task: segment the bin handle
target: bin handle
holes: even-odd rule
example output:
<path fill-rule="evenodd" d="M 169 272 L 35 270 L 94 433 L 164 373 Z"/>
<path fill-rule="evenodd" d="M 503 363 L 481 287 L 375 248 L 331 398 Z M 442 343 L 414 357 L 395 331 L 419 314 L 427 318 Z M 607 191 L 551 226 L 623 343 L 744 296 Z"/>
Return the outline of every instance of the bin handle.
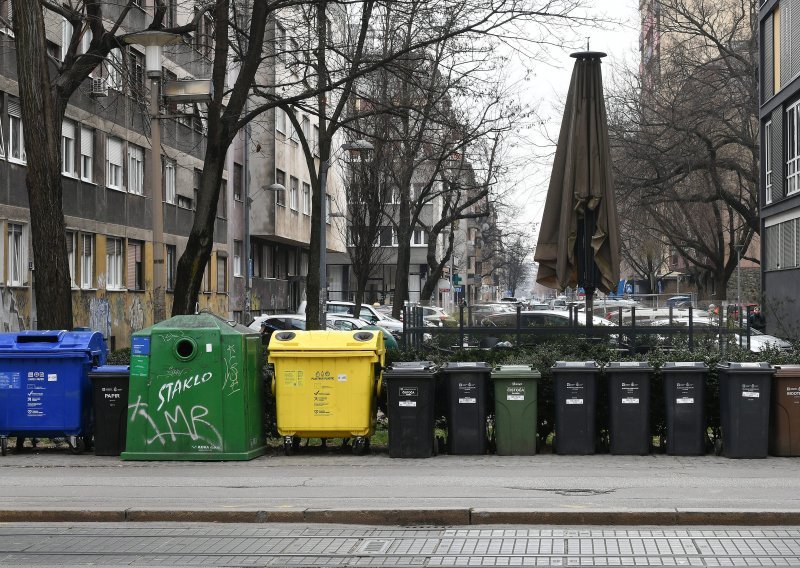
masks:
<path fill-rule="evenodd" d="M 275 374 L 271 372 L 271 382 L 270 380 L 271 392 L 274 397 L 276 390 L 276 383 Z"/>
<path fill-rule="evenodd" d="M 382 390 L 382 372 L 381 372 L 376 383 L 376 398 L 380 398 Z"/>

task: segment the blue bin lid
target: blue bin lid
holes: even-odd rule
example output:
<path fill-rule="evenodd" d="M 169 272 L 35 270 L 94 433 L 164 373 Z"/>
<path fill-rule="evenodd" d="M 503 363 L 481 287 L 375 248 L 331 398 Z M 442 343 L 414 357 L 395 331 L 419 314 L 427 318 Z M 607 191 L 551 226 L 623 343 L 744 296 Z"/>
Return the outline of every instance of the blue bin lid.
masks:
<path fill-rule="evenodd" d="M 127 365 L 104 365 L 92 369 L 89 373 L 89 377 L 98 376 L 128 376 L 130 373 L 130 367 Z"/>
<path fill-rule="evenodd" d="M 11 355 L 66 355 L 78 353 L 85 354 L 96 359 L 98 364 L 102 365 L 106 362 L 108 350 L 101 332 L 87 331 L 41 330 L 30 330 L 26 331 L 0 334 L 0 357 Z"/>

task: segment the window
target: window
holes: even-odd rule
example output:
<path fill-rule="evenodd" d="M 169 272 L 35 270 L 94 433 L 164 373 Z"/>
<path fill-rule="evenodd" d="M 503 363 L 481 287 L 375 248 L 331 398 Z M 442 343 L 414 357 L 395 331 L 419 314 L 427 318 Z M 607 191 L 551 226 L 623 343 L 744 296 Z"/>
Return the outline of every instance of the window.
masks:
<path fill-rule="evenodd" d="M 22 164 L 26 164 L 26 156 L 20 105 L 18 100 L 9 98 L 8 104 L 9 124 L 9 152 L 8 156 L 9 160 Z"/>
<path fill-rule="evenodd" d="M 76 133 L 75 124 L 71 121 L 64 121 L 62 124 L 61 152 L 62 166 L 62 174 L 73 177 L 76 175 L 75 144 Z"/>
<path fill-rule="evenodd" d="M 303 182 L 302 186 L 303 190 L 303 194 L 302 198 L 303 202 L 303 213 L 306 215 L 310 215 L 311 211 L 311 189 L 308 183 Z"/>
<path fill-rule="evenodd" d="M 290 209 L 297 211 L 299 206 L 299 194 L 298 196 L 299 188 L 299 180 L 293 176 L 290 177 Z"/>
<path fill-rule="evenodd" d="M 66 231 L 66 241 L 68 257 L 68 262 L 71 286 L 73 288 L 77 288 L 77 285 L 75 277 L 76 272 L 75 269 L 75 263 L 76 257 L 75 257 L 77 234 L 73 231 Z"/>
<path fill-rule="evenodd" d="M 239 240 L 234 240 L 234 246 L 233 273 L 234 277 L 242 277 L 242 262 L 243 246 L 243 242 Z"/>
<path fill-rule="evenodd" d="M 765 270 L 774 270 L 794 269 L 800 265 L 798 257 L 800 250 L 798 246 L 798 226 L 800 220 L 796 219 L 789 220 L 771 225 L 765 227 L 766 253 Z"/>
<path fill-rule="evenodd" d="M 314 135 L 312 147 L 313 153 L 315 156 L 319 156 L 319 150 L 320 130 L 318 125 L 314 125 L 313 130 Z"/>
<path fill-rule="evenodd" d="M 422 229 L 415 229 L 412 234 L 411 246 L 426 246 L 428 243 L 428 236 L 426 231 Z"/>
<path fill-rule="evenodd" d="M 787 196 L 800 191 L 800 100 L 787 109 L 787 122 L 786 126 L 787 134 Z"/>
<path fill-rule="evenodd" d="M 217 293 L 227 293 L 227 257 L 218 255 L 220 254 L 218 252 L 217 261 Z"/>
<path fill-rule="evenodd" d="M 307 142 L 311 142 L 310 121 L 309 116 L 303 115 L 301 124 L 302 128 L 302 131 L 304 138 Z"/>
<path fill-rule="evenodd" d="M 286 202 L 285 199 L 285 191 L 275 191 L 276 200 L 276 204 L 280 206 L 285 207 Z M 286 183 L 285 178 L 286 177 L 284 172 L 280 170 L 276 170 L 276 184 L 278 184 L 285 187 Z"/>
<path fill-rule="evenodd" d="M 176 204 L 176 165 L 174 161 L 165 158 L 163 162 L 164 194 L 164 201 L 169 204 Z"/>
<path fill-rule="evenodd" d="M 179 195 L 177 197 L 177 206 L 184 209 L 193 210 L 193 199 L 183 196 Z"/>
<path fill-rule="evenodd" d="M 393 235 L 394 232 L 392 226 L 384 226 L 380 228 L 379 239 L 379 246 L 384 247 L 392 246 L 394 240 Z"/>
<path fill-rule="evenodd" d="M 144 149 L 138 146 L 128 143 L 128 192 L 139 195 L 144 195 Z"/>
<path fill-rule="evenodd" d="M 127 262 L 127 288 L 131 290 L 144 290 L 144 285 L 143 252 L 144 246 L 144 242 L 128 239 Z"/>
<path fill-rule="evenodd" d="M 206 11 L 200 19 L 194 39 L 194 48 L 207 59 L 211 59 L 213 52 L 213 19 Z M 195 8 L 195 14 L 197 14 L 197 8 Z"/>
<path fill-rule="evenodd" d="M 144 79 L 145 75 L 144 70 L 144 55 L 134 49 L 129 49 L 129 61 L 130 83 L 131 89 L 134 96 L 144 94 L 145 84 Z"/>
<path fill-rule="evenodd" d="M 286 113 L 281 108 L 277 107 L 275 109 L 275 117 L 276 131 L 285 134 L 286 130 L 285 131 L 286 125 Z"/>
<path fill-rule="evenodd" d="M 227 183 L 224 179 L 221 184 L 219 197 L 218 201 L 217 216 L 221 218 L 227 218 Z"/>
<path fill-rule="evenodd" d="M 8 278 L 7 282 L 9 286 L 21 286 L 27 283 L 27 248 L 25 227 L 20 224 L 8 223 Z"/>
<path fill-rule="evenodd" d="M 175 245 L 166 245 L 166 290 L 174 290 L 176 267 L 177 250 Z"/>
<path fill-rule="evenodd" d="M 83 181 L 92 182 L 93 177 L 92 173 L 93 165 L 94 135 L 94 130 L 82 127 L 81 128 L 81 146 L 80 150 L 81 154 L 81 159 L 80 163 L 81 171 L 80 175 Z"/>
<path fill-rule="evenodd" d="M 769 204 L 772 200 L 772 121 L 768 121 L 765 125 L 763 130 L 764 150 L 765 178 L 765 203 Z"/>
<path fill-rule="evenodd" d="M 8 27 L 0 23 L 0 33 L 4 33 L 8 35 L 13 38 L 13 31 L 11 27 L 11 23 L 13 19 L 13 13 L 12 0 L 0 0 L 0 18 L 4 19 L 4 21 L 9 23 Z"/>
<path fill-rule="evenodd" d="M 123 245 L 122 239 L 118 238 L 106 237 L 106 288 L 109 290 L 118 290 L 123 289 L 123 270 L 124 266 Z"/>
<path fill-rule="evenodd" d="M 243 165 L 234 162 L 233 175 L 233 196 L 235 200 L 242 201 L 243 171 Z"/>
<path fill-rule="evenodd" d="M 93 255 L 94 249 L 94 235 L 90 234 L 81 234 L 80 243 L 81 243 L 80 256 L 80 266 L 81 288 L 85 289 L 89 289 L 93 287 L 94 264 L 94 259 Z"/>
<path fill-rule="evenodd" d="M 287 129 L 289 130 L 289 134 L 290 140 L 295 143 L 299 143 L 299 136 L 294 124 L 291 119 L 296 114 L 294 108 L 290 112 L 291 115 L 287 124 Z"/>
<path fill-rule="evenodd" d="M 204 272 L 203 281 L 203 293 L 212 293 L 211 278 L 211 264 L 210 260 L 206 264 Z"/>
<path fill-rule="evenodd" d="M 120 190 L 123 189 L 122 184 L 122 143 L 121 139 L 115 137 L 109 136 L 107 140 L 107 163 L 106 184 L 108 188 Z"/>
<path fill-rule="evenodd" d="M 122 90 L 122 75 L 123 63 L 121 51 L 117 48 L 110 51 L 105 64 L 106 69 L 105 73 L 107 87 L 113 89 L 118 90 Z"/>

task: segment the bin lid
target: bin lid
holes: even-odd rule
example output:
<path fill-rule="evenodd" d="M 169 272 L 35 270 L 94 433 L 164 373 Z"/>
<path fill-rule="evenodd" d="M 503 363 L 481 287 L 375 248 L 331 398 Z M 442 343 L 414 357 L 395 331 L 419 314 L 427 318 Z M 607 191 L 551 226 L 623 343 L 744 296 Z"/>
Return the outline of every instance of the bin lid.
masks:
<path fill-rule="evenodd" d="M 695 372 L 708 370 L 708 366 L 703 362 L 692 361 L 694 362 L 666 362 L 662 367 L 662 371 L 673 372 Z"/>
<path fill-rule="evenodd" d="M 765 373 L 772 374 L 774 371 L 772 367 L 766 362 L 720 362 L 717 366 L 718 369 L 739 375 L 740 374 L 757 373 L 761 374 Z"/>
<path fill-rule="evenodd" d="M 260 335 L 258 331 L 253 330 L 234 321 L 227 320 L 214 313 L 208 312 L 202 312 L 197 314 L 180 315 L 172 317 L 135 333 L 134 336 L 149 336 L 157 332 L 171 332 L 185 330 L 198 330 L 205 329 L 218 331 L 222 334 L 253 335 Z"/>
<path fill-rule="evenodd" d="M 396 362 L 389 366 L 384 372 L 384 377 L 405 375 L 410 376 L 429 377 L 433 378 L 436 371 L 436 365 L 431 361 L 416 361 L 412 362 Z"/>
<path fill-rule="evenodd" d="M 294 351 L 307 352 L 332 351 L 367 351 L 382 354 L 386 351 L 382 332 L 366 330 L 344 331 L 315 330 L 311 331 L 301 331 L 277 331 L 272 334 L 269 346 L 270 353 Z"/>
<path fill-rule="evenodd" d="M 605 369 L 614 373 L 637 372 L 648 371 L 652 371 L 653 367 L 646 361 L 626 361 L 622 362 L 610 362 L 605 365 Z"/>
<path fill-rule="evenodd" d="M 447 362 L 441 366 L 442 373 L 490 373 L 491 367 L 485 362 Z"/>
<path fill-rule="evenodd" d="M 596 361 L 556 361 L 552 368 L 554 370 L 599 370 L 599 367 Z"/>
<path fill-rule="evenodd" d="M 130 373 L 130 367 L 126 365 L 104 365 L 92 369 L 88 374 L 89 378 L 110 377 L 128 377 Z"/>
<path fill-rule="evenodd" d="M 539 371 L 534 369 L 529 365 L 502 365 L 494 368 L 492 372 L 492 378 L 513 379 L 538 379 L 542 376 Z"/>
<path fill-rule="evenodd" d="M 106 360 L 108 351 L 102 333 L 90 331 L 42 330 L 30 330 L 18 332 L 0 334 L 0 357 L 4 354 L 28 355 L 35 354 L 66 355 L 81 353 L 97 359 L 98 364 L 104 364 Z"/>
<path fill-rule="evenodd" d="M 774 367 L 776 372 L 775 375 L 777 377 L 796 378 L 800 378 L 800 365 L 793 364 L 795 365 L 777 365 Z"/>

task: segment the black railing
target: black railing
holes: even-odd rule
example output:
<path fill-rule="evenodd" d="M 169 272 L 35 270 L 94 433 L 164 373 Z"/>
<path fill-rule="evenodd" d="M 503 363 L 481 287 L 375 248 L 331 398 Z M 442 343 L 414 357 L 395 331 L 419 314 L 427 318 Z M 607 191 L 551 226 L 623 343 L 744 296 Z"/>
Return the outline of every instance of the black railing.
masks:
<path fill-rule="evenodd" d="M 508 313 L 502 314 L 482 312 L 470 306 L 459 306 L 458 320 L 449 320 L 432 325 L 427 324 L 421 306 L 405 306 L 403 313 L 402 348 L 419 349 L 427 343 L 450 349 L 458 349 L 495 346 L 498 342 L 514 340 L 513 346 L 525 346 L 529 340 L 541 340 L 544 336 L 563 335 L 584 338 L 613 340 L 619 349 L 635 352 L 645 351 L 657 344 L 669 348 L 671 339 L 685 339 L 689 350 L 694 350 L 700 339 L 725 339 L 718 344 L 723 351 L 731 340 L 738 338 L 741 347 L 751 348 L 750 307 L 746 317 L 740 313 L 734 322 L 721 310 L 698 323 L 694 308 L 688 307 L 688 319 L 676 317 L 672 307 L 668 308 L 667 317 L 651 318 L 652 309 L 640 309 L 638 318 L 636 307 L 616 308 L 616 318 L 609 318 L 615 325 L 594 324 L 590 326 L 585 325 L 586 313 L 572 306 L 565 312 L 564 325 L 526 325 L 526 321 L 545 318 L 558 319 L 552 312 L 543 312 L 540 318 L 535 311 L 525 312 L 517 305 L 516 314 Z M 491 325 L 495 321 L 505 319 L 512 325 Z M 459 339 L 455 345 L 447 338 Z"/>

